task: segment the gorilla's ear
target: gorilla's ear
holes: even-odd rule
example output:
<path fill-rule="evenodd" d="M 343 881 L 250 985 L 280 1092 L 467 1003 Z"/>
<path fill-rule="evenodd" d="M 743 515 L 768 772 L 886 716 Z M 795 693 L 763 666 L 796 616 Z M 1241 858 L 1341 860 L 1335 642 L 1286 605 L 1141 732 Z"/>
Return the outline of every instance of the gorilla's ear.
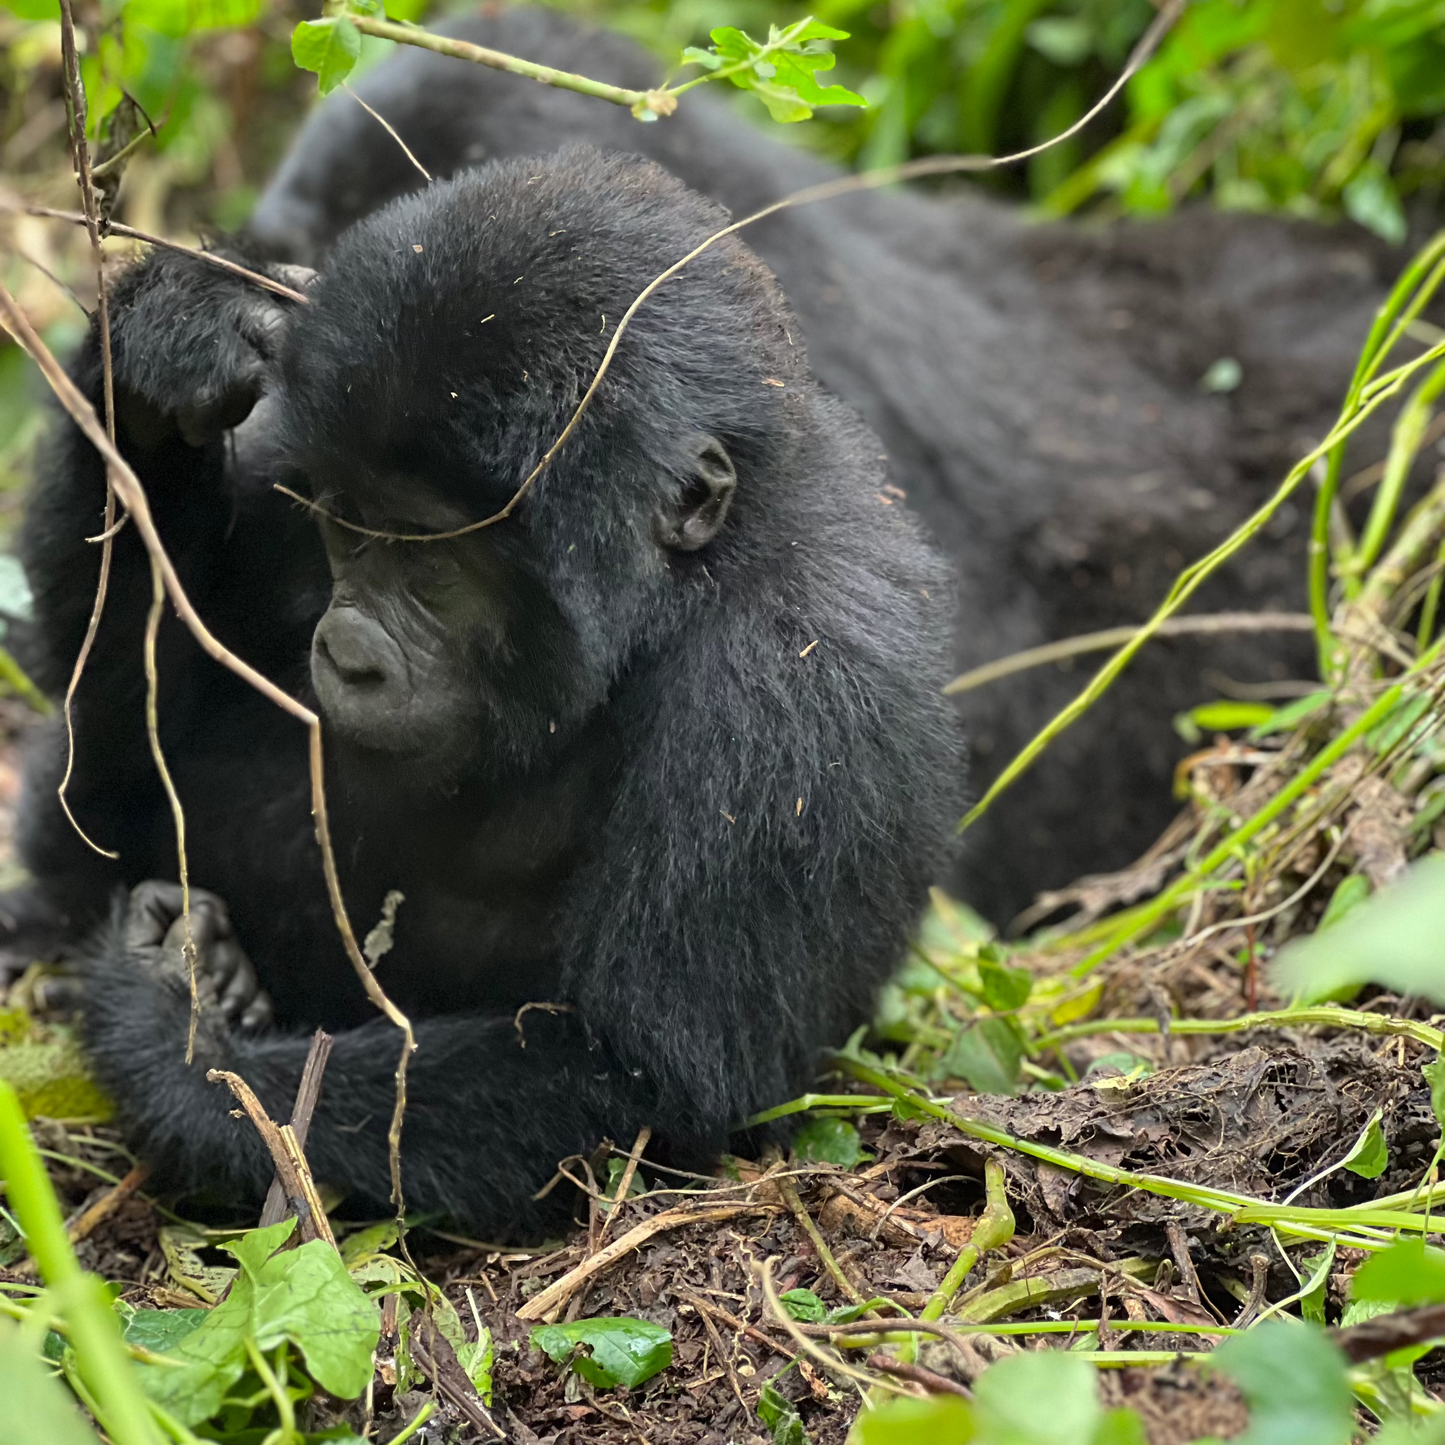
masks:
<path fill-rule="evenodd" d="M 677 492 L 662 503 L 654 515 L 653 530 L 657 543 L 668 550 L 690 552 L 701 549 L 714 538 L 723 525 L 736 489 L 736 472 L 726 449 L 718 439 L 702 433 L 691 440 L 688 446 L 687 463 L 679 478 Z"/>

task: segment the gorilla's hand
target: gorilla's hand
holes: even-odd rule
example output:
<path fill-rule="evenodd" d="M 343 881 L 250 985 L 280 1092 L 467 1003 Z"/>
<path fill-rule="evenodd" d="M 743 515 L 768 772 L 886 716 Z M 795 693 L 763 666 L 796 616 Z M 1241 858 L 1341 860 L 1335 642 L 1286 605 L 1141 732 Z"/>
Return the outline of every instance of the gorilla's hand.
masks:
<path fill-rule="evenodd" d="M 201 447 L 245 420 L 265 391 L 282 334 L 297 304 L 212 264 L 182 254 L 158 251 L 118 288 L 111 315 L 118 419 L 129 441 L 144 450 L 152 450 L 177 433 L 191 447 Z M 315 274 L 297 266 L 259 267 L 275 279 L 299 290 Z"/>
<path fill-rule="evenodd" d="M 263 1027 L 272 1020 L 272 1001 L 260 987 L 253 967 L 235 938 L 224 901 L 205 890 L 191 890 L 190 935 L 196 950 L 196 983 L 202 1006 L 217 1007 L 228 1026 L 250 1031 Z M 125 925 L 125 943 L 130 954 L 158 974 L 189 987 L 189 972 L 185 955 L 186 921 L 182 914 L 182 891 L 178 884 L 150 880 L 132 889 Z"/>

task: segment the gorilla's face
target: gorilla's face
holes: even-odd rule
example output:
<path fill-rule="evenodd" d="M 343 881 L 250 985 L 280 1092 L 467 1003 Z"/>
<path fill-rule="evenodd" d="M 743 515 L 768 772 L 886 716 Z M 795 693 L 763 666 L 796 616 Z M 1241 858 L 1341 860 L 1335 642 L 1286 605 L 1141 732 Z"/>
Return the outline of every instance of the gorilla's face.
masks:
<path fill-rule="evenodd" d="M 383 490 L 323 492 L 321 529 L 333 578 L 332 601 L 314 633 L 311 660 L 312 683 L 331 732 L 352 747 L 428 781 L 452 780 L 486 757 L 504 754 L 510 762 L 529 733 L 545 734 L 555 720 L 546 716 L 555 680 L 568 664 L 569 632 L 527 559 L 520 529 L 488 529 L 442 540 L 400 540 L 459 529 L 471 521 L 420 482 L 392 477 Z"/>

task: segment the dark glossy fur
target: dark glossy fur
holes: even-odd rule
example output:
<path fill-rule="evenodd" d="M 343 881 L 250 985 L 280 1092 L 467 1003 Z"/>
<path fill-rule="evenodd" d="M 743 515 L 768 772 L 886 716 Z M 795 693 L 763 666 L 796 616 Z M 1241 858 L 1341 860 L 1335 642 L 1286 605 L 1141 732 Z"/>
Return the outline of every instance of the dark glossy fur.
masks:
<path fill-rule="evenodd" d="M 1202 556 L 1267 496 L 1296 458 L 1328 430 L 1376 306 L 1404 258 L 1359 230 L 1193 208 L 1173 218 L 1103 226 L 1041 224 L 963 184 L 941 194 L 898 188 L 781 213 L 742 234 L 785 286 L 821 382 L 856 407 L 882 439 L 889 472 L 951 561 L 959 589 L 953 654 L 958 671 L 1046 641 L 1145 619 L 1184 563 Z M 1171 769 L 1186 750 L 1170 718 L 1231 686 L 1313 676 L 1305 638 L 1256 635 L 1152 644 L 1103 703 L 1058 742 L 965 840 L 956 887 L 1002 924 L 1041 890 L 1132 861 L 1172 817 Z M 740 216 L 837 172 L 788 142 L 806 128 L 771 125 L 753 101 L 732 104 L 727 86 L 688 92 L 671 118 L 643 126 L 623 109 L 410 48 L 356 83 L 434 174 L 500 156 L 540 153 L 577 139 L 642 153 Z M 279 254 L 310 261 L 354 218 L 422 181 L 393 139 L 348 96 L 336 95 L 313 115 L 256 210 L 253 231 Z M 492 6 L 446 25 L 485 45 L 636 88 L 656 81 L 657 63 L 631 43 L 542 8 Z M 1082 685 L 1097 663 L 1085 657 L 1073 668 L 1026 673 L 961 697 L 981 788 Z M 1300 499 L 1190 604 L 1196 611 L 1303 606 L 1308 499 Z M 1241 364 L 1244 382 L 1230 395 L 1209 395 L 1199 384 L 1212 362 L 1228 355 Z M 1359 441 L 1361 465 L 1377 455 L 1378 434 Z"/>
<path fill-rule="evenodd" d="M 953 601 L 945 570 L 902 508 L 881 506 L 877 439 L 811 379 L 797 329 L 769 272 L 733 242 L 699 260 L 641 311 L 587 420 L 512 519 L 485 536 L 517 577 L 514 671 L 476 676 L 479 704 L 445 773 L 419 785 L 374 756 L 332 745 L 328 775 L 333 827 L 350 916 L 363 934 L 393 887 L 407 895 L 377 977 L 418 1023 L 403 1150 L 407 1202 L 485 1232 L 539 1228 L 567 1199 L 531 1200 L 562 1159 L 650 1125 L 673 1160 L 703 1161 L 747 1115 L 805 1088 L 821 1053 L 867 1017 L 874 992 L 898 961 L 961 806 L 961 739 L 941 698 Z M 332 589 L 313 520 L 268 488 L 277 475 L 330 495 L 418 475 L 475 518 L 503 502 L 567 419 L 623 309 L 646 281 L 719 224 L 719 211 L 646 163 L 576 149 L 551 159 L 496 164 L 397 204 L 342 238 L 304 309 L 266 300 L 218 270 L 159 251 L 119 283 L 111 308 L 124 437 L 192 598 L 218 635 L 295 695 L 311 698 L 307 649 Z M 171 617 L 161 630 L 161 735 L 187 814 L 192 879 L 221 896 L 276 1008 L 277 1029 L 250 1035 L 205 1011 L 195 1066 L 185 1066 L 185 981 L 124 944 L 119 915 L 102 929 L 84 967 L 89 1047 L 137 1145 L 165 1183 L 258 1196 L 272 1172 L 255 1135 L 205 1069 L 238 1070 L 275 1118 L 287 1117 L 313 1026 L 337 1032 L 307 1150 L 318 1176 L 373 1202 L 388 1195 L 386 1139 L 400 1036 L 369 1007 L 344 957 L 327 907 L 309 814 L 305 731 L 202 655 Z M 87 850 L 54 804 L 61 738 L 53 732 L 27 772 L 22 847 L 46 909 L 77 934 L 121 885 L 176 876 L 173 828 L 145 746 L 140 639 L 151 581 L 133 526 L 117 537 L 110 605 L 79 697 L 75 815 L 118 864 Z M 25 560 L 36 591 L 45 686 L 60 692 L 81 640 L 95 578 L 103 473 L 91 446 L 62 424 L 47 454 L 25 527 Z M 723 439 L 737 468 L 738 494 L 722 531 L 702 552 L 664 557 L 647 537 L 647 510 L 670 490 L 678 438 L 700 428 Z M 281 347 L 249 423 L 197 449 L 173 436 L 156 451 L 139 446 L 152 412 L 205 411 L 248 365 L 235 325 Z M 95 337 L 76 361 L 76 376 L 98 395 Z"/>

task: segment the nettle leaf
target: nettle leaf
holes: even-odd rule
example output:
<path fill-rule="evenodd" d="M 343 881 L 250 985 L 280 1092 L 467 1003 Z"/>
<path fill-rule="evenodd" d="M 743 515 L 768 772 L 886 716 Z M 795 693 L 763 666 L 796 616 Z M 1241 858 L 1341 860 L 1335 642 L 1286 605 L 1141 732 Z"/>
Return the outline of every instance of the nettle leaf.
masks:
<path fill-rule="evenodd" d="M 684 54 L 684 59 L 714 72 L 729 66 L 728 79 L 739 88 L 753 92 L 762 101 L 776 121 L 793 122 L 809 119 L 817 105 L 867 105 L 866 99 L 839 85 L 819 86 L 815 73 L 833 68 L 837 59 L 822 42 L 849 38 L 846 32 L 810 18 L 786 28 L 770 27 L 767 43 L 758 42 L 734 26 L 720 27 L 711 32 L 712 46 L 707 52 L 691 46 Z"/>
<path fill-rule="evenodd" d="M 1351 1282 L 1351 1297 L 1358 1301 L 1379 1302 L 1402 1307 L 1439 1303 L 1445 1300 L 1445 1250 L 1426 1245 L 1421 1237 L 1400 1240 L 1371 1256 L 1356 1272 Z"/>
<path fill-rule="evenodd" d="M 798 1288 L 787 1291 L 780 1296 L 780 1301 L 792 1319 L 810 1323 L 822 1323 L 827 1315 L 827 1307 L 820 1297 L 810 1290 Z"/>
<path fill-rule="evenodd" d="M 1432 1110 L 1438 1122 L 1445 1128 L 1445 1058 L 1438 1058 L 1422 1067 L 1422 1074 L 1430 1088 Z"/>
<path fill-rule="evenodd" d="M 123 1321 L 123 1335 L 126 1343 L 144 1348 L 158 1354 L 169 1354 L 181 1340 L 192 1333 L 212 1312 L 199 1308 L 183 1308 L 169 1310 L 133 1309 Z"/>
<path fill-rule="evenodd" d="M 768 1381 L 763 1387 L 756 1406 L 759 1419 L 770 1432 L 775 1445 L 810 1445 L 810 1441 L 795 1405 L 783 1395 L 772 1381 Z"/>
<path fill-rule="evenodd" d="M 1344 1445 L 1354 1437 L 1353 1399 L 1346 1375 L 1347 1363 L 1342 1353 L 1315 1327 L 1283 1321 L 1269 1321 L 1246 1334 L 1228 1340 L 1211 1355 L 1211 1364 L 1237 1384 L 1250 1406 L 1250 1426 L 1238 1445 Z"/>
<path fill-rule="evenodd" d="M 865 1156 L 856 1126 L 843 1119 L 822 1117 L 812 1119 L 798 1130 L 793 1138 L 793 1149 L 797 1159 L 834 1164 L 846 1169 L 852 1168 Z"/>
<path fill-rule="evenodd" d="M 196 1426 L 215 1414 L 248 1367 L 247 1341 L 268 1353 L 287 1341 L 300 1349 L 309 1372 L 326 1391 L 342 1398 L 356 1398 L 371 1378 L 371 1358 L 380 1334 L 380 1313 L 349 1275 L 337 1252 L 319 1239 L 281 1254 L 275 1252 L 294 1232 L 294 1217 L 223 1246 L 241 1265 L 230 1294 L 187 1333 L 173 1341 L 164 1352 L 174 1364 L 146 1365 L 141 1376 L 148 1394 L 183 1423 Z"/>
<path fill-rule="evenodd" d="M 361 34 L 348 19 L 334 16 L 298 24 L 292 36 L 292 56 L 299 68 L 317 73 L 320 93 L 327 95 L 347 78 L 360 56 Z"/>
<path fill-rule="evenodd" d="M 623 1385 L 633 1389 L 672 1364 L 673 1346 L 670 1332 L 655 1324 L 629 1317 L 583 1319 L 570 1324 L 538 1326 L 531 1331 L 531 1342 L 557 1363 L 569 1362 L 578 1375 L 600 1389 Z"/>
<path fill-rule="evenodd" d="M 1445 934 L 1445 856 L 1434 854 L 1414 864 L 1402 880 L 1376 893 L 1328 929 L 1285 946 L 1274 968 L 1274 981 L 1281 990 L 1311 1000 L 1323 998 L 1349 985 L 1375 982 L 1400 992 L 1422 994 L 1437 1003 L 1445 1003 L 1445 956 L 1439 941 Z"/>

